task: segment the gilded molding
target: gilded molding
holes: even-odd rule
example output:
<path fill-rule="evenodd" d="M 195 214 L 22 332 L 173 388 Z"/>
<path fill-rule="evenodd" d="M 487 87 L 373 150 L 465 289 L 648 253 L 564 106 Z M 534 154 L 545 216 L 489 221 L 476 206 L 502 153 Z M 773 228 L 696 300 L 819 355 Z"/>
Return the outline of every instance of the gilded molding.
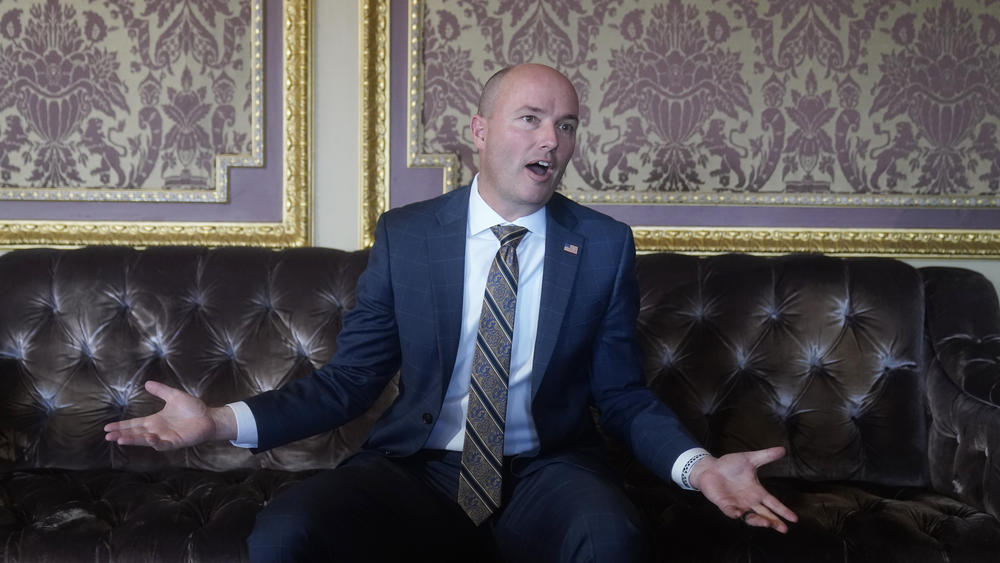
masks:
<path fill-rule="evenodd" d="M 0 247 L 31 246 L 74 246 L 104 244 L 136 246 L 163 245 L 199 245 L 222 246 L 241 245 L 275 247 L 304 246 L 310 243 L 311 222 L 309 212 L 312 189 L 312 179 L 310 166 L 312 135 L 310 120 L 312 80 L 311 57 L 311 24 L 312 0 L 284 0 L 282 4 L 283 14 L 283 119 L 284 143 L 281 149 L 283 157 L 282 218 L 280 222 L 79 221 L 25 220 L 0 220 Z M 238 158 L 229 166 L 248 165 Z M 254 135 L 262 135 L 263 127 L 254 127 Z M 219 156 L 216 161 L 221 166 L 227 157 Z M 253 65 L 263 65 L 262 60 L 254 60 Z M 261 12 L 255 12 L 254 18 L 262 17 Z"/>
<path fill-rule="evenodd" d="M 361 161 L 362 185 L 360 233 L 361 245 L 366 248 L 373 243 L 375 226 L 378 218 L 389 206 L 389 149 L 390 133 L 389 128 L 390 108 L 389 99 L 390 69 L 389 55 L 390 39 L 390 0 L 364 0 L 361 9 L 361 80 L 362 86 Z"/>
<path fill-rule="evenodd" d="M 951 230 L 850 229 L 735 228 L 715 227 L 672 228 L 668 227 L 632 227 L 637 248 L 643 251 L 676 251 L 706 254 L 733 252 L 745 252 L 759 254 L 780 254 L 792 252 L 817 252 L 836 255 L 879 255 L 896 257 L 995 258 L 1000 248 L 1000 231 Z"/>
<path fill-rule="evenodd" d="M 283 175 L 283 187 L 282 232 L 288 242 L 274 246 L 305 246 L 310 243 L 312 227 L 312 176 L 311 165 L 313 140 L 312 135 L 312 46 L 313 40 L 311 32 L 313 4 L 311 0 L 284 0 L 284 83 L 283 114 L 284 118 Z"/>
<path fill-rule="evenodd" d="M 408 167 L 433 168 L 442 168 L 442 194 L 457 187 L 460 171 L 460 161 L 454 153 L 425 153 L 421 152 L 424 145 L 422 115 L 424 86 L 422 68 L 423 24 L 424 0 L 410 0 L 408 7 L 409 28 L 408 47 L 407 136 Z"/>

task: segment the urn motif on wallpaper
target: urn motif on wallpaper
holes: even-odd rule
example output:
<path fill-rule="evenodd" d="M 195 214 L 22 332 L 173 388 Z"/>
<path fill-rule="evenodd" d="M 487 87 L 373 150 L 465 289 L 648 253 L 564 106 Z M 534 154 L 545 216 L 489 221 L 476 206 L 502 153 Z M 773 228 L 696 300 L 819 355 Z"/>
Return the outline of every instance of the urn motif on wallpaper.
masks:
<path fill-rule="evenodd" d="M 423 111 L 419 116 L 424 153 L 455 153 L 461 162 L 460 184 L 469 181 L 476 165 L 466 125 L 482 83 L 501 66 L 527 61 L 545 62 L 565 71 L 581 94 L 582 125 L 574 164 L 563 179 L 563 192 L 583 202 L 726 203 L 773 205 L 1000 207 L 1000 0 L 893 1 L 807 0 L 424 0 L 420 34 Z"/>
<path fill-rule="evenodd" d="M 32 188 L 32 193 L 66 188 L 214 190 L 216 154 L 251 153 L 251 67 L 249 63 L 250 0 L 0 0 L 0 187 Z"/>

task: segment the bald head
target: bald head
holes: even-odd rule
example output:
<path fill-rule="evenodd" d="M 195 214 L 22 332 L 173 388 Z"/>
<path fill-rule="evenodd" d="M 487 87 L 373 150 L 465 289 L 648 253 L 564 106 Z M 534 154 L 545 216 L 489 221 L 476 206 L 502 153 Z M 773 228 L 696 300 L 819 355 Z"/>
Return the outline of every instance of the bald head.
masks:
<path fill-rule="evenodd" d="M 478 102 L 477 113 L 485 117 L 491 116 L 495 108 L 498 99 L 501 94 L 503 85 L 508 75 L 533 74 L 531 75 L 548 74 L 556 75 L 568 85 L 575 93 L 575 89 L 569 80 L 561 73 L 555 69 L 542 64 L 532 63 L 524 63 L 505 67 L 493 74 L 485 83 Z"/>

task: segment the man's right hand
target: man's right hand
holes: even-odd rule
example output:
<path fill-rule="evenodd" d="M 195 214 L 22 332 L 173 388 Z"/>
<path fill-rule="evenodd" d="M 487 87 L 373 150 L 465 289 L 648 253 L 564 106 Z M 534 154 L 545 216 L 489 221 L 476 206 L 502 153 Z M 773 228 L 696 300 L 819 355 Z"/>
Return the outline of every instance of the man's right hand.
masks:
<path fill-rule="evenodd" d="M 164 401 L 166 405 L 158 412 L 149 416 L 110 423 L 105 426 L 106 440 L 122 445 L 133 445 L 148 446 L 160 451 L 187 447 L 214 440 L 235 440 L 237 435 L 235 414 L 227 407 L 209 408 L 199 399 L 182 391 L 154 381 L 146 381 L 145 390 Z"/>

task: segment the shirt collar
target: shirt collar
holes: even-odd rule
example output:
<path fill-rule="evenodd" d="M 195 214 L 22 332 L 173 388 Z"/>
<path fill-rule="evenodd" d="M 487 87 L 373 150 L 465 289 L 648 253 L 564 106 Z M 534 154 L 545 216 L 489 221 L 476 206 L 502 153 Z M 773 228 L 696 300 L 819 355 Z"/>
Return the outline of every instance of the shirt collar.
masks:
<path fill-rule="evenodd" d="M 476 236 L 496 225 L 513 224 L 527 228 L 530 233 L 544 238 L 546 231 L 546 206 L 529 215 L 519 218 L 512 222 L 507 221 L 494 210 L 482 199 L 478 189 L 478 173 L 472 181 L 469 205 L 468 224 L 468 236 Z"/>

